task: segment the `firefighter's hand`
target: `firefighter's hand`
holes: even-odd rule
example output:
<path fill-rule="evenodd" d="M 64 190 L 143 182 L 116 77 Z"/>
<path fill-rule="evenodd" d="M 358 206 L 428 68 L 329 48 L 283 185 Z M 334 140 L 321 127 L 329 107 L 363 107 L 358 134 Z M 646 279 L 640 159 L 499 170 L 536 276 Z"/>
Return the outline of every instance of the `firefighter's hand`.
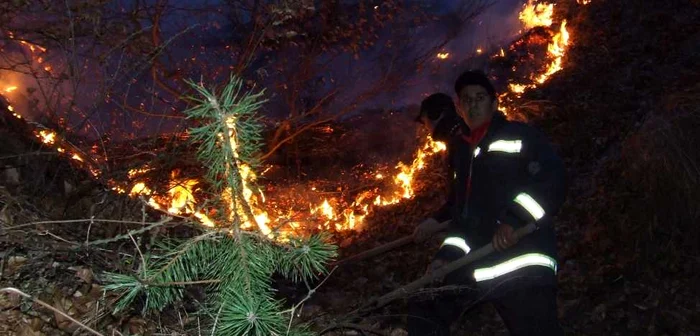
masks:
<path fill-rule="evenodd" d="M 415 242 L 421 242 L 426 240 L 435 233 L 441 230 L 442 228 L 437 220 L 433 218 L 428 218 L 422 222 L 416 227 L 414 231 L 413 236 Z"/>
<path fill-rule="evenodd" d="M 448 264 L 448 261 L 439 259 L 436 259 L 431 262 L 426 270 L 425 275 L 429 275 L 433 273 L 433 272 L 447 264 Z M 441 282 L 443 278 L 437 278 L 433 280 L 436 282 Z"/>
<path fill-rule="evenodd" d="M 502 251 L 515 245 L 519 241 L 514 233 L 513 227 L 507 224 L 500 223 L 498 227 L 496 232 L 493 238 L 492 243 L 494 247 L 497 251 Z"/>

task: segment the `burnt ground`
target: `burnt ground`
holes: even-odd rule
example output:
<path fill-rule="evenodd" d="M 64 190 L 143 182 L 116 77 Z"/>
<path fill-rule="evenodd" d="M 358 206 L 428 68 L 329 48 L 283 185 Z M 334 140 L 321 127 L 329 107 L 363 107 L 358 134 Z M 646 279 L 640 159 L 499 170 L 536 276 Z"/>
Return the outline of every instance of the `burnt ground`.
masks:
<path fill-rule="evenodd" d="M 700 198 L 700 136 L 695 132 L 700 123 L 700 25 L 699 1 L 595 1 L 584 7 L 575 6 L 575 1 L 558 1 L 557 17 L 568 19 L 573 44 L 561 70 L 540 88 L 529 92 L 518 102 L 529 119 L 550 135 L 568 165 L 570 180 L 569 196 L 557 222 L 561 260 L 559 276 L 559 314 L 563 327 L 570 335 L 700 335 L 700 238 L 698 202 Z M 102 297 L 99 271 L 121 267 L 135 250 L 129 240 L 89 249 L 74 248 L 89 239 L 85 224 L 53 223 L 7 229 L 17 224 L 65 218 L 86 218 L 86 214 L 101 218 L 142 221 L 142 207 L 139 202 L 103 192 L 79 170 L 54 157 L 24 155 L 14 164 L 32 168 L 15 175 L 4 173 L 0 199 L 2 265 L 0 287 L 15 286 L 101 330 L 133 334 L 182 333 L 189 318 L 187 302 L 154 318 L 131 314 L 112 316 L 103 309 L 111 299 Z M 305 306 L 300 317 L 320 330 L 343 322 L 347 314 L 371 298 L 388 292 L 419 277 L 440 242 L 435 239 L 426 244 L 410 245 L 386 255 L 338 268 Z M 441 204 L 442 196 L 440 171 L 427 171 L 420 176 L 415 200 L 375 212 L 362 232 L 337 234 L 342 258 L 411 233 L 413 226 Z M 0 295 L 0 334 L 52 335 L 73 333 L 76 328 L 56 314 L 14 296 Z M 333 335 L 373 333 L 402 336 L 406 303 L 399 301 L 352 323 L 356 330 L 328 332 Z M 507 335 L 507 331 L 490 305 L 476 306 L 454 326 L 455 334 Z M 41 147 L 18 140 L 4 120 L 2 140 L 13 148 L 2 157 L 39 152 Z M 123 224 L 90 226 L 90 240 L 113 236 L 139 226 Z M 284 284 L 279 288 L 291 301 L 305 295 L 304 289 Z M 153 236 L 180 232 L 174 228 L 139 237 L 139 244 L 146 248 Z"/>

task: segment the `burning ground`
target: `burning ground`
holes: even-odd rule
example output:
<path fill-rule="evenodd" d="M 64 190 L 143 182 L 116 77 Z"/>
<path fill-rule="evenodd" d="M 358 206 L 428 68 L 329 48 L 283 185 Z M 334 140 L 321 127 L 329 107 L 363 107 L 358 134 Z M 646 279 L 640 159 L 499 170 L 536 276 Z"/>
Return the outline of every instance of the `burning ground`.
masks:
<path fill-rule="evenodd" d="M 695 65 L 700 47 L 700 31 L 694 23 L 700 16 L 697 2 L 635 3 L 595 0 L 585 5 L 572 1 L 560 1 L 551 8 L 552 22 L 525 32 L 521 38 L 488 58 L 504 93 L 504 109 L 514 117 L 527 119 L 544 129 L 557 145 L 568 166 L 572 189 L 558 222 L 561 261 L 559 302 L 562 324 L 570 334 L 611 334 L 694 335 L 700 333 L 698 273 L 700 232 L 697 228 L 698 158 L 696 153 L 700 72 Z M 19 288 L 101 330 L 118 330 L 123 333 L 186 332 L 185 322 L 196 321 L 188 315 L 199 296 L 195 289 L 187 302 L 154 319 L 133 315 L 111 316 L 104 308 L 111 298 L 102 299 L 100 271 L 126 268 L 135 248 L 130 240 L 99 242 L 140 227 L 139 222 L 157 222 L 160 214 L 194 217 L 198 223 L 207 225 L 206 193 L 200 169 L 180 139 L 162 139 L 163 145 L 146 150 L 124 149 L 103 163 L 51 130 L 39 130 L 21 121 L 21 111 L 10 111 L 2 116 L 3 166 L 2 213 L 2 284 Z M 396 140 L 391 144 L 403 166 L 388 161 L 360 162 L 322 145 L 332 143 L 347 149 L 367 135 L 348 132 L 350 125 L 329 123 L 309 133 L 310 156 L 303 161 L 269 167 L 269 171 L 248 172 L 248 196 L 256 207 L 254 225 L 269 227 L 280 222 L 297 222 L 296 230 L 331 230 L 345 257 L 411 233 L 414 225 L 441 204 L 443 191 L 438 145 L 427 140 Z M 388 292 L 419 277 L 439 242 L 434 240 L 424 245 L 415 245 L 337 269 L 307 304 L 298 318 L 313 322 L 319 330 L 341 322 L 344 315 L 370 298 Z M 77 328 L 59 315 L 11 296 L 2 296 L 2 330 L 29 335 L 56 334 L 60 330 L 71 332 Z M 399 301 L 353 326 L 400 336 L 405 305 Z M 479 308 L 455 326 L 461 333 L 506 334 L 496 314 L 487 306 Z M 191 229 L 184 226 L 160 226 L 135 238 L 144 249 L 159 235 L 186 236 Z M 280 294 L 293 302 L 306 295 L 306 289 L 279 282 Z M 130 163 L 108 177 L 101 166 Z M 94 222 L 55 223 L 64 218 L 87 218 Z M 290 177 L 301 173 L 310 175 L 301 183 Z M 153 160 L 168 152 L 170 160 Z M 303 168 L 318 165 L 312 174 Z M 82 242 L 93 242 L 90 248 L 81 247 Z M 107 226 L 102 220 L 119 221 Z M 291 166 L 295 173 L 284 173 Z"/>

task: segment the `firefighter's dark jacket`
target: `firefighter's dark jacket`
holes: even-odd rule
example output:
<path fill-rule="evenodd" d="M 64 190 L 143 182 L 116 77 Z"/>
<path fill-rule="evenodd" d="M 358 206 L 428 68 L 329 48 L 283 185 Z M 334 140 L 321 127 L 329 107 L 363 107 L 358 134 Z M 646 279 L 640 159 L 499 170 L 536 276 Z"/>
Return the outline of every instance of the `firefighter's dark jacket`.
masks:
<path fill-rule="evenodd" d="M 495 279 L 508 278 L 507 274 L 522 276 L 535 275 L 544 283 L 553 281 L 556 270 L 556 241 L 552 221 L 564 201 L 566 189 L 565 170 L 563 163 L 543 134 L 527 124 L 508 121 L 498 112 L 493 118 L 485 135 L 476 146 L 469 145 L 461 136 L 452 136 L 448 142 L 448 158 L 452 182 L 447 203 L 434 216 L 439 221 L 453 219 L 447 238 L 438 252 L 436 258 L 451 261 L 465 255 L 466 250 L 479 248 L 491 242 L 499 223 L 505 223 L 517 229 L 532 221 L 541 227 L 504 252 L 497 252 L 473 264 L 470 269 L 483 269 L 480 276 Z M 543 255 L 555 262 L 554 267 L 543 267 Z M 532 267 L 519 265 L 517 272 L 511 271 L 518 262 L 522 263 L 526 258 Z M 468 194 L 468 183 L 471 183 L 471 190 Z"/>

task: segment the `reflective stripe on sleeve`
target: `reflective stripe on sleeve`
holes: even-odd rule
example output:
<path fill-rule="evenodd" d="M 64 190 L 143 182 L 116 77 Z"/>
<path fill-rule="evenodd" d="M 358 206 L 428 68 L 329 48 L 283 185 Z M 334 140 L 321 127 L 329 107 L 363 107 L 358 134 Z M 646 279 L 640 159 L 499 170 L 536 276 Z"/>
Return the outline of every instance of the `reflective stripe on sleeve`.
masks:
<path fill-rule="evenodd" d="M 443 242 L 441 246 L 442 247 L 446 245 L 454 246 L 460 248 L 466 255 L 471 250 L 470 248 L 464 239 L 460 237 L 447 237 Z"/>
<path fill-rule="evenodd" d="M 539 253 L 530 253 L 509 260 L 492 267 L 476 269 L 473 274 L 476 282 L 478 282 L 492 279 L 528 266 L 542 266 L 547 267 L 553 270 L 556 275 L 557 263 L 553 258 Z"/>
<path fill-rule="evenodd" d="M 535 220 L 541 219 L 545 214 L 545 212 L 538 202 L 535 201 L 531 196 L 526 193 L 521 193 L 516 196 L 514 201 L 524 208 Z"/>
<path fill-rule="evenodd" d="M 488 150 L 490 152 L 496 151 L 500 152 L 515 153 L 520 153 L 522 146 L 522 140 L 497 140 L 490 144 Z"/>

